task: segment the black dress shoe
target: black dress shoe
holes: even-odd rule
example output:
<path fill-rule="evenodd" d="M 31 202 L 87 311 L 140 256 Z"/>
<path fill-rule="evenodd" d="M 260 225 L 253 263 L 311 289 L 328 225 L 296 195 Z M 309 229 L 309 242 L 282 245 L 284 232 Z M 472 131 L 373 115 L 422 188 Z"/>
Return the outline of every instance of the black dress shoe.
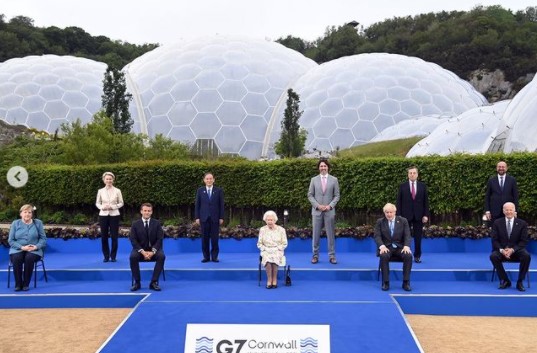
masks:
<path fill-rule="evenodd" d="M 522 292 L 526 291 L 526 290 L 522 282 L 520 281 L 518 281 L 516 285 L 517 290 L 521 291 Z"/>
<path fill-rule="evenodd" d="M 114 258 L 110 260 L 112 261 L 110 262 L 116 262 L 118 261 Z"/>
<path fill-rule="evenodd" d="M 202 263 L 206 263 L 210 261 L 209 259 L 205 258 L 201 260 Z"/>
<path fill-rule="evenodd" d="M 266 285 L 266 289 L 272 289 L 273 288 L 272 285 Z"/>
<path fill-rule="evenodd" d="M 157 291 L 161 291 L 161 289 L 158 284 L 158 282 L 151 282 L 149 288 L 152 290 Z"/>
<path fill-rule="evenodd" d="M 404 291 L 411 291 L 411 289 L 410 282 L 408 281 L 404 281 L 402 287 Z"/>
<path fill-rule="evenodd" d="M 272 286 L 273 290 L 274 289 L 278 288 L 277 284 L 273 285 Z"/>
<path fill-rule="evenodd" d="M 105 263 L 109 262 L 109 259 L 108 258 L 104 258 L 103 261 Z"/>
<path fill-rule="evenodd" d="M 505 289 L 511 287 L 511 282 L 509 281 L 502 281 L 499 286 L 498 288 L 501 289 Z"/>
<path fill-rule="evenodd" d="M 416 263 L 421 263 L 422 262 L 420 257 L 415 257 L 414 260 Z"/>
<path fill-rule="evenodd" d="M 381 289 L 384 291 L 388 291 L 390 287 L 389 282 L 383 282 Z"/>
<path fill-rule="evenodd" d="M 130 291 L 136 291 L 140 289 L 141 288 L 141 284 L 137 282 L 131 287 Z"/>
<path fill-rule="evenodd" d="M 217 263 L 220 262 L 218 258 L 214 258 L 216 259 L 212 259 L 212 263 L 213 262 Z"/>
<path fill-rule="evenodd" d="M 29 291 L 29 286 L 23 286 L 22 289 L 22 291 Z"/>
<path fill-rule="evenodd" d="M 17 292 L 22 291 L 22 287 L 20 286 L 16 286 L 18 287 L 15 287 L 14 291 Z"/>

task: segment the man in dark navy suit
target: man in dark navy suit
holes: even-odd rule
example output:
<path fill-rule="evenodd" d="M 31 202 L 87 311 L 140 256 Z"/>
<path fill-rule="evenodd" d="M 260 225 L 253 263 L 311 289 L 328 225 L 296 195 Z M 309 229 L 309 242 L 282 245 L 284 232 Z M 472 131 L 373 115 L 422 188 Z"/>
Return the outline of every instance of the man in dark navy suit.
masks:
<path fill-rule="evenodd" d="M 222 189 L 214 186 L 215 177 L 209 172 L 204 175 L 203 181 L 205 185 L 197 190 L 195 202 L 195 222 L 201 226 L 202 240 L 202 249 L 203 257 L 202 262 L 205 263 L 210 261 L 219 262 L 219 243 L 218 245 L 220 227 L 223 223 L 224 213 L 224 194 Z"/>
<path fill-rule="evenodd" d="M 426 184 L 417 180 L 418 176 L 418 168 L 413 166 L 408 169 L 408 180 L 400 185 L 397 197 L 396 205 L 397 209 L 397 214 L 407 219 L 411 230 L 411 234 L 414 239 L 414 262 L 421 263 L 422 250 L 421 249 L 421 244 L 423 232 L 423 224 L 428 222 L 430 215 L 427 188 Z"/>
<path fill-rule="evenodd" d="M 512 260 L 520 262 L 518 278 L 516 288 L 520 291 L 525 291 L 523 281 L 529 269 L 531 257 L 526 248 L 528 241 L 528 236 L 527 223 L 521 219 L 515 218 L 516 210 L 514 203 L 508 202 L 503 205 L 504 217 L 496 219 L 493 224 L 491 235 L 493 250 L 490 256 L 490 260 L 495 268 L 500 279 L 500 284 L 499 289 L 505 289 L 511 286 L 511 284 L 504 269 L 503 262 Z"/>
<path fill-rule="evenodd" d="M 156 291 L 161 291 L 158 282 L 159 276 L 163 269 L 165 260 L 165 256 L 162 247 L 164 235 L 161 225 L 159 221 L 151 218 L 153 208 L 150 203 L 145 203 L 141 205 L 140 211 L 142 218 L 134 222 L 131 227 L 130 239 L 133 249 L 130 255 L 130 268 L 135 282 L 130 291 L 138 291 L 141 287 L 139 261 L 155 261 L 154 270 L 149 288 Z"/>
<path fill-rule="evenodd" d="M 380 264 L 382 275 L 382 290 L 385 291 L 389 289 L 389 262 L 391 258 L 400 259 L 403 263 L 403 283 L 402 288 L 406 291 L 411 291 L 410 282 L 410 274 L 412 266 L 412 254 L 410 248 L 411 237 L 408 222 L 404 217 L 396 216 L 396 206 L 388 202 L 383 209 L 385 216 L 377 220 L 374 230 L 374 237 L 377 247 L 377 255 L 380 256 Z"/>
<path fill-rule="evenodd" d="M 516 210 L 518 208 L 519 197 L 516 179 L 510 175 L 507 175 L 508 165 L 503 161 L 498 162 L 496 167 L 497 175 L 490 178 L 487 183 L 485 198 L 485 214 L 488 220 L 494 222 L 496 219 L 504 217 L 502 210 L 503 206 L 506 202 L 513 202 Z"/>

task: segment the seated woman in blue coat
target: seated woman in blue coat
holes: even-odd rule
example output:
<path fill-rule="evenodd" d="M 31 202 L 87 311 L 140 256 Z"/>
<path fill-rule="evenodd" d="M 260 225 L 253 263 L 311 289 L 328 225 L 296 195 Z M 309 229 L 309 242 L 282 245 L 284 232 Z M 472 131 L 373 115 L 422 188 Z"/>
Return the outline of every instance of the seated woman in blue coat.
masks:
<path fill-rule="evenodd" d="M 13 268 L 15 280 L 15 291 L 28 291 L 31 278 L 35 263 L 40 260 L 43 255 L 43 249 L 46 245 L 46 236 L 44 230 L 43 223 L 37 219 L 33 219 L 33 206 L 29 204 L 25 204 L 20 209 L 20 213 L 21 219 L 15 220 L 11 225 L 8 240 L 10 247 L 9 253 Z"/>

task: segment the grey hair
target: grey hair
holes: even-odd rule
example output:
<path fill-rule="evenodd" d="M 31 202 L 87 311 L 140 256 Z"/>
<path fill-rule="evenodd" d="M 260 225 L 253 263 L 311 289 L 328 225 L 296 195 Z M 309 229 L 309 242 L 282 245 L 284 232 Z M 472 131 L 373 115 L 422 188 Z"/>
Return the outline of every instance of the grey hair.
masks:
<path fill-rule="evenodd" d="M 263 216 L 263 221 L 267 221 L 265 220 L 269 217 L 273 217 L 275 222 L 279 221 L 278 220 L 277 214 L 274 211 L 270 210 L 268 211 L 266 211 Z"/>

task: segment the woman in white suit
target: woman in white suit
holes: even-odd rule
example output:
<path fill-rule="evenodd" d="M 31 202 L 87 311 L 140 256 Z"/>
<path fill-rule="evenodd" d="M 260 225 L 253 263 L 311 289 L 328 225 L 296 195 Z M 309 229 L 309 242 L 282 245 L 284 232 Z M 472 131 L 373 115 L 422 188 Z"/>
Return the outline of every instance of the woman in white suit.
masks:
<path fill-rule="evenodd" d="M 284 265 L 284 250 L 288 245 L 285 228 L 281 227 L 276 224 L 278 217 L 274 211 L 266 211 L 263 217 L 263 221 L 267 224 L 260 228 L 257 246 L 261 252 L 261 264 L 265 267 L 267 275 L 267 283 L 266 288 L 269 289 L 277 288 L 277 278 L 278 268 L 280 265 Z"/>
<path fill-rule="evenodd" d="M 114 173 L 106 172 L 102 176 L 105 187 L 98 190 L 96 201 L 96 207 L 100 210 L 99 215 L 99 220 L 101 232 L 102 248 L 103 255 L 104 257 L 103 262 L 107 262 L 109 261 L 116 262 L 116 258 L 118 247 L 118 239 L 120 215 L 119 209 L 124 205 L 124 203 L 121 190 L 113 186 L 115 179 Z M 108 240 L 109 236 L 112 239 L 111 244 L 112 246 L 110 251 Z"/>

